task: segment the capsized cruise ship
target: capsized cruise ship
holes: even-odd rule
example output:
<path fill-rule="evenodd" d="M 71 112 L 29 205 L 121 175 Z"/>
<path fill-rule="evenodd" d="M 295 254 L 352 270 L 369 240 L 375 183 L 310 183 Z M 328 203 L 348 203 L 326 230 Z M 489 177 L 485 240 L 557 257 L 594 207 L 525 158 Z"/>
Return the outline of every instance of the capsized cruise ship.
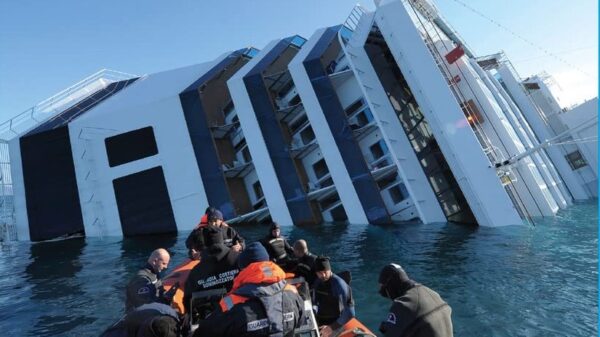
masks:
<path fill-rule="evenodd" d="M 597 98 L 569 110 L 561 109 L 558 98 L 551 92 L 552 80 L 546 73 L 522 79 L 503 53 L 479 56 L 472 53 L 431 2 L 424 0 L 379 0 L 373 13 L 357 5 L 343 24 L 319 29 L 310 37 L 291 36 L 272 41 L 261 49 L 249 48 L 228 52 L 209 62 L 144 76 L 102 70 L 0 125 L 1 220 L 4 239 L 40 241 L 82 235 L 93 237 L 157 234 L 193 229 L 208 205 L 220 208 L 230 224 L 276 221 L 285 226 L 300 226 L 341 221 L 353 225 L 451 222 L 483 226 L 522 225 L 553 214 L 577 201 L 597 197 Z"/>

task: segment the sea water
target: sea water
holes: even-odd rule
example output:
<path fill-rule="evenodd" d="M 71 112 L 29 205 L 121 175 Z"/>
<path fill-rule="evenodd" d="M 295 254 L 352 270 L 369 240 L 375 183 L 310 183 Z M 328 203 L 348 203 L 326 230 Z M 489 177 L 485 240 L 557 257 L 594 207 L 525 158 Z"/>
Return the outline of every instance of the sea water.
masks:
<path fill-rule="evenodd" d="M 386 317 L 390 302 L 377 294 L 377 276 L 380 269 L 389 262 L 400 263 L 413 279 L 437 291 L 451 305 L 455 336 L 596 336 L 598 332 L 598 206 L 594 203 L 575 205 L 551 218 L 536 220 L 535 225 L 494 228 L 476 228 L 453 224 L 384 226 L 360 226 L 328 225 L 312 228 L 291 228 L 283 231 L 291 242 L 300 238 L 307 239 L 311 252 L 331 256 L 334 271 L 351 270 L 352 286 L 358 318 L 377 334 L 379 322 Z M 163 246 L 172 252 L 171 268 L 185 258 L 185 239 L 188 233 L 181 233 L 177 236 L 130 239 L 112 238 L 91 238 L 32 244 L 26 243 L 3 244 L 0 254 L 0 333 L 5 336 L 96 336 L 124 313 L 124 288 L 127 281 L 144 262 L 151 250 Z M 267 226 L 241 227 L 237 230 L 250 241 L 258 239 L 268 232 Z"/>

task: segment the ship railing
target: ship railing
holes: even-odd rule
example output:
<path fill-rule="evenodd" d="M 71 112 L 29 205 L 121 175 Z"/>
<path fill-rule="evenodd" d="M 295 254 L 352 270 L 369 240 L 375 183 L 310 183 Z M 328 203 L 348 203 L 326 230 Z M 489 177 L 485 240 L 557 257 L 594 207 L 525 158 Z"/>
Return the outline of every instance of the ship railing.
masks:
<path fill-rule="evenodd" d="M 351 31 L 354 31 L 358 25 L 363 14 L 367 13 L 367 10 L 364 8 L 359 4 L 358 4 L 356 5 L 355 5 L 346 19 L 343 24 L 344 27 Z"/>
<path fill-rule="evenodd" d="M 31 129 L 58 114 L 73 106 L 91 94 L 107 86 L 112 83 L 140 76 L 107 69 L 102 69 L 54 95 L 38 103 L 34 106 L 18 114 L 0 125 L 0 139 L 7 141 Z"/>
<path fill-rule="evenodd" d="M 359 4 L 356 4 L 353 8 L 348 16 L 342 25 L 338 33 L 338 37 L 342 45 L 348 43 L 352 37 L 354 32 L 357 28 L 359 24 L 361 18 L 363 14 L 367 13 L 367 10 Z"/>
<path fill-rule="evenodd" d="M 10 160 L 8 143 L 4 142 L 0 142 L 0 241 L 10 241 L 17 240 L 17 236 L 15 216 L 14 201 L 13 185 L 10 167 Z"/>
<path fill-rule="evenodd" d="M 405 6 L 412 9 L 412 17 L 417 28 L 421 32 L 423 40 L 441 73 L 444 77 L 452 93 L 468 118 L 472 121 L 471 126 L 484 152 L 492 164 L 494 165 L 503 161 L 504 155 L 491 141 L 485 132 L 476 114 L 467 103 L 465 96 L 452 76 L 449 68 L 435 43 L 444 44 L 442 34 L 431 19 L 421 15 L 415 7 L 413 1 L 404 1 Z M 509 184 L 505 185 L 505 189 L 521 217 L 528 222 L 533 223 L 532 218 L 511 181 Z M 461 69 L 458 68 L 460 74 L 464 76 Z"/>

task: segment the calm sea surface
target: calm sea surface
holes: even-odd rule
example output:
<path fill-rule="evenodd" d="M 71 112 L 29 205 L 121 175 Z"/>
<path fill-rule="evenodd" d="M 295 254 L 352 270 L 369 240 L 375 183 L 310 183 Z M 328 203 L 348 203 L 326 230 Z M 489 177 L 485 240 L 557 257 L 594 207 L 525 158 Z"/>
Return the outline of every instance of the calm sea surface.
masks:
<path fill-rule="evenodd" d="M 533 226 L 493 228 L 470 228 L 453 224 L 397 226 L 393 227 L 328 225 L 313 229 L 293 228 L 284 233 L 292 240 L 302 238 L 308 240 L 310 251 L 331 255 L 334 270 L 350 270 L 353 275 L 352 285 L 359 319 L 376 332 L 380 320 L 385 318 L 390 303 L 377 294 L 377 276 L 381 267 L 389 262 L 401 263 L 414 279 L 436 290 L 452 306 L 455 336 L 597 336 L 598 317 L 598 206 L 592 203 L 577 205 L 559 213 L 556 218 L 540 220 Z M 124 312 L 124 286 L 129 278 L 144 262 L 151 250 L 162 246 L 173 252 L 172 267 L 184 259 L 186 232 L 177 237 L 159 237 L 123 240 L 119 238 L 79 239 L 47 243 L 12 243 L 0 249 L 0 333 L 5 336 L 96 336 Z M 239 232 L 250 240 L 260 238 L 267 228 L 238 227 Z"/>

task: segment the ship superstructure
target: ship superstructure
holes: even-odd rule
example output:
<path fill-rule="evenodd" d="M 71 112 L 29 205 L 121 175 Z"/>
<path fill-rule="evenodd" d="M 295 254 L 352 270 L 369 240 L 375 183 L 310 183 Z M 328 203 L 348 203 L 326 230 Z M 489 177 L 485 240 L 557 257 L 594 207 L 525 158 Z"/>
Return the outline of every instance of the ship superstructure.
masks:
<path fill-rule="evenodd" d="M 220 208 L 230 224 L 276 221 L 283 225 L 315 225 L 325 222 L 344 221 L 354 225 L 420 222 L 426 224 L 445 221 L 484 226 L 518 225 L 551 215 L 579 200 L 597 197 L 597 99 L 572 110 L 562 110 L 549 87 L 547 75 L 521 80 L 504 53 L 476 57 L 429 1 L 379 1 L 373 13 L 357 5 L 344 24 L 320 29 L 308 38 L 295 36 L 274 40 L 262 49 L 247 48 L 224 54 L 211 62 L 144 76 L 102 71 L 3 125 L 0 155 L 7 158 L 3 165 L 3 226 L 13 239 L 39 241 L 79 234 L 87 236 L 131 236 L 189 230 L 196 225 L 208 204 Z"/>

